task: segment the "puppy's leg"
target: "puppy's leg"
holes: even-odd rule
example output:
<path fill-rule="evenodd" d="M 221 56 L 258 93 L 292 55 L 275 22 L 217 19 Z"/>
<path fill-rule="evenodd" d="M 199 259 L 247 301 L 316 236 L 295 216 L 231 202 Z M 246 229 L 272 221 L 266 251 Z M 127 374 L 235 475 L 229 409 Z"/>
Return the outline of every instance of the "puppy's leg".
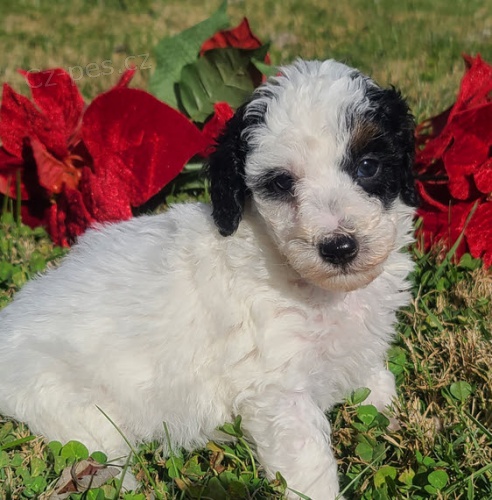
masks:
<path fill-rule="evenodd" d="M 135 443 L 135 438 L 128 423 L 120 411 L 108 404 L 100 404 L 100 408 L 107 414 L 107 418 L 93 401 L 84 395 L 84 390 L 76 391 L 71 384 L 64 384 L 52 374 L 44 373 L 38 380 L 39 384 L 35 387 L 18 391 L 15 404 L 11 405 L 12 410 L 11 414 L 19 420 L 25 422 L 34 433 L 43 435 L 47 440 L 55 440 L 65 443 L 72 440 L 80 441 L 88 448 L 90 452 L 101 451 L 105 453 L 110 461 L 119 465 L 124 464 L 130 452 L 128 445 L 115 426 L 116 425 L 131 443 Z M 114 424 L 109 419 L 113 420 Z"/>
<path fill-rule="evenodd" d="M 395 379 L 393 374 L 385 368 L 382 367 L 378 370 L 373 370 L 367 381 L 367 386 L 371 391 L 371 392 L 364 404 L 372 404 L 381 412 L 385 414 L 389 418 L 390 422 L 388 429 L 394 431 L 399 429 L 400 427 L 399 423 L 396 417 L 392 416 L 392 412 L 388 411 L 393 402 L 397 397 Z"/>
<path fill-rule="evenodd" d="M 337 497 L 339 490 L 337 475 L 337 465 L 330 446 L 330 425 L 324 413 L 319 409 L 308 395 L 301 393 L 275 393 L 263 393 L 246 401 L 240 407 L 245 434 L 252 440 L 258 458 L 271 479 L 278 470 L 286 480 L 289 488 L 300 492 L 314 500 L 332 500 Z M 299 496 L 289 491 L 288 498 L 299 500 Z"/>

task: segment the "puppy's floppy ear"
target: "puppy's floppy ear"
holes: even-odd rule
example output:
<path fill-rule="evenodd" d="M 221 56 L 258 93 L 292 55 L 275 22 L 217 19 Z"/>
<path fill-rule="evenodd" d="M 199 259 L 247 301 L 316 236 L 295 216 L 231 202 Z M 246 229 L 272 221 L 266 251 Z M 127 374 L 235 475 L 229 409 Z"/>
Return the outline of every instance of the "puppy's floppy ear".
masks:
<path fill-rule="evenodd" d="M 413 174 L 413 165 L 415 153 L 415 140 L 414 136 L 415 126 L 415 121 L 413 116 L 406 101 L 398 90 L 393 87 L 383 89 L 371 89 L 369 92 L 374 100 L 379 102 L 383 120 L 386 122 L 389 128 L 395 135 L 397 142 L 397 146 L 403 156 L 403 159 L 400 172 L 400 195 L 403 202 L 408 205 L 414 207 L 419 206 L 419 198 L 415 186 L 415 180 Z"/>
<path fill-rule="evenodd" d="M 397 136 L 400 142 L 401 147 L 404 153 L 404 161 L 400 173 L 401 189 L 400 193 L 402 201 L 409 206 L 415 207 L 419 205 L 419 198 L 415 186 L 415 181 L 413 173 L 413 168 L 415 153 L 415 121 L 413 116 L 406 101 L 402 96 L 400 92 L 392 88 L 395 97 L 399 102 L 395 107 L 400 116 L 399 117 L 397 128 Z"/>
<path fill-rule="evenodd" d="M 213 209 L 213 218 L 221 235 L 228 236 L 234 233 L 237 229 L 242 216 L 247 192 L 245 181 L 245 164 L 248 148 L 246 140 L 241 134 L 247 125 L 245 118 L 246 104 L 236 110 L 235 114 L 227 123 L 225 129 L 218 139 L 214 152 L 210 155 L 206 169 L 210 182 L 210 191 Z"/>
<path fill-rule="evenodd" d="M 413 169 L 415 153 L 415 123 L 413 115 L 410 114 L 408 106 L 400 96 L 404 103 L 406 111 L 402 118 L 399 134 L 402 147 L 404 151 L 404 161 L 400 173 L 401 189 L 400 193 L 402 201 L 409 206 L 413 207 L 417 207 L 420 202 L 415 185 L 415 179 L 413 173 Z"/>
<path fill-rule="evenodd" d="M 406 165 L 402 168 L 401 175 L 401 197 L 404 203 L 412 207 L 416 207 L 420 204 L 420 200 L 415 187 L 415 179 L 413 174 L 414 152 L 406 154 Z"/>

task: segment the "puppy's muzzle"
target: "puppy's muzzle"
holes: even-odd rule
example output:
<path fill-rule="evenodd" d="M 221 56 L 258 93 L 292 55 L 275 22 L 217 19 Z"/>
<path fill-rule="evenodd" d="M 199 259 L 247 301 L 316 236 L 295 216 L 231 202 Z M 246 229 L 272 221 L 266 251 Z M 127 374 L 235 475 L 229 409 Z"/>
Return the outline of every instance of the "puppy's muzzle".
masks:
<path fill-rule="evenodd" d="M 323 260 L 334 265 L 342 265 L 347 264 L 355 258 L 359 250 L 359 246 L 356 239 L 349 235 L 341 234 L 343 235 L 336 235 L 328 239 L 323 240 L 318 246 L 318 251 Z"/>

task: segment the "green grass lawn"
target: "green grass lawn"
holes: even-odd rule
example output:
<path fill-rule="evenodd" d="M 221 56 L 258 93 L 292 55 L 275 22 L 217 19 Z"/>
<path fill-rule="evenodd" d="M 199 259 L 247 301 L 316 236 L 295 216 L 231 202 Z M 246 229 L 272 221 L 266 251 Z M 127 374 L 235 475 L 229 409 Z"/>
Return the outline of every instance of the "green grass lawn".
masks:
<path fill-rule="evenodd" d="M 389 365 L 397 377 L 400 397 L 397 406 L 401 428 L 389 433 L 384 417 L 362 402 L 364 394 L 361 390 L 332 412 L 335 450 L 340 462 L 340 479 L 347 498 L 382 499 L 492 499 L 492 274 L 468 256 L 457 265 L 434 255 L 424 255 L 412 249 L 417 265 L 412 279 L 414 298 L 412 305 L 400 313 L 399 336 L 390 354 Z M 270 41 L 272 64 L 286 63 L 295 58 L 337 58 L 370 74 L 382 84 L 394 84 L 402 90 L 419 121 L 452 105 L 464 68 L 460 53 L 480 54 L 492 63 L 492 9 L 482 0 L 348 0 L 340 2 L 321 0 L 231 0 L 228 10 L 234 25 L 247 15 L 254 31 L 263 41 Z M 27 86 L 15 70 L 62 67 L 73 74 L 87 101 L 113 84 L 130 59 L 141 68 L 131 85 L 146 89 L 155 64 L 151 50 L 162 36 L 177 33 L 210 15 L 220 5 L 218 0 L 151 1 L 147 0 L 51 0 L 0 0 L 0 78 L 27 95 Z M 235 446 L 210 445 L 192 454 L 178 454 L 168 459 L 162 457 L 157 442 L 140 449 L 134 470 L 145 486 L 141 493 L 121 493 L 116 481 L 71 498 L 101 500 L 122 497 L 127 499 L 162 498 L 241 499 L 282 498 L 283 484 L 281 478 L 269 484 L 252 461 L 249 446 L 240 438 Z M 24 426 L 0 417 L 0 499 L 45 498 L 63 469 L 88 454 L 82 445 L 45 444 L 40 438 L 33 437 Z M 7 212 L 0 219 L 0 307 L 5 306 L 24 282 L 64 253 L 53 247 L 43 231 L 19 227 Z M 93 76 L 104 61 L 110 61 L 113 74 Z M 240 437 L 240 430 L 230 425 L 226 430 Z"/>

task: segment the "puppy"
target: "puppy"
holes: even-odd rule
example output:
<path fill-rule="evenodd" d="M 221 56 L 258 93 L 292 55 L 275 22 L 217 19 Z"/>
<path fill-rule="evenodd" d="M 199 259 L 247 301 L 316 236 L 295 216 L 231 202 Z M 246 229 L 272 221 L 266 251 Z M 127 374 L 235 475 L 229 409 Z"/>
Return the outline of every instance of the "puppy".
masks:
<path fill-rule="evenodd" d="M 385 367 L 385 354 L 394 335 L 395 311 L 410 301 L 405 279 L 413 264 L 404 249 L 412 240 L 412 219 L 416 198 L 411 172 L 414 124 L 407 105 L 395 89 L 383 89 L 356 70 L 334 61 L 298 61 L 256 90 L 251 99 L 231 118 L 208 163 L 212 204 L 178 204 L 165 213 L 97 227 L 83 235 L 59 267 L 28 283 L 9 306 L 0 313 L 0 412 L 24 422 L 50 440 L 80 440 L 92 450 L 102 450 L 111 458 L 129 454 L 128 445 L 98 407 L 105 411 L 133 445 L 150 439 L 165 442 L 164 422 L 175 447 L 193 448 L 205 445 L 208 440 L 226 438 L 215 429 L 241 414 L 243 429 L 269 478 L 279 470 L 290 487 L 316 500 L 334 499 L 339 492 L 336 461 L 330 446 L 330 425 L 324 413 L 361 385 L 371 389 L 369 401 L 382 411 L 395 395 L 394 378 Z M 289 498 L 299 498 L 289 489 Z"/>

